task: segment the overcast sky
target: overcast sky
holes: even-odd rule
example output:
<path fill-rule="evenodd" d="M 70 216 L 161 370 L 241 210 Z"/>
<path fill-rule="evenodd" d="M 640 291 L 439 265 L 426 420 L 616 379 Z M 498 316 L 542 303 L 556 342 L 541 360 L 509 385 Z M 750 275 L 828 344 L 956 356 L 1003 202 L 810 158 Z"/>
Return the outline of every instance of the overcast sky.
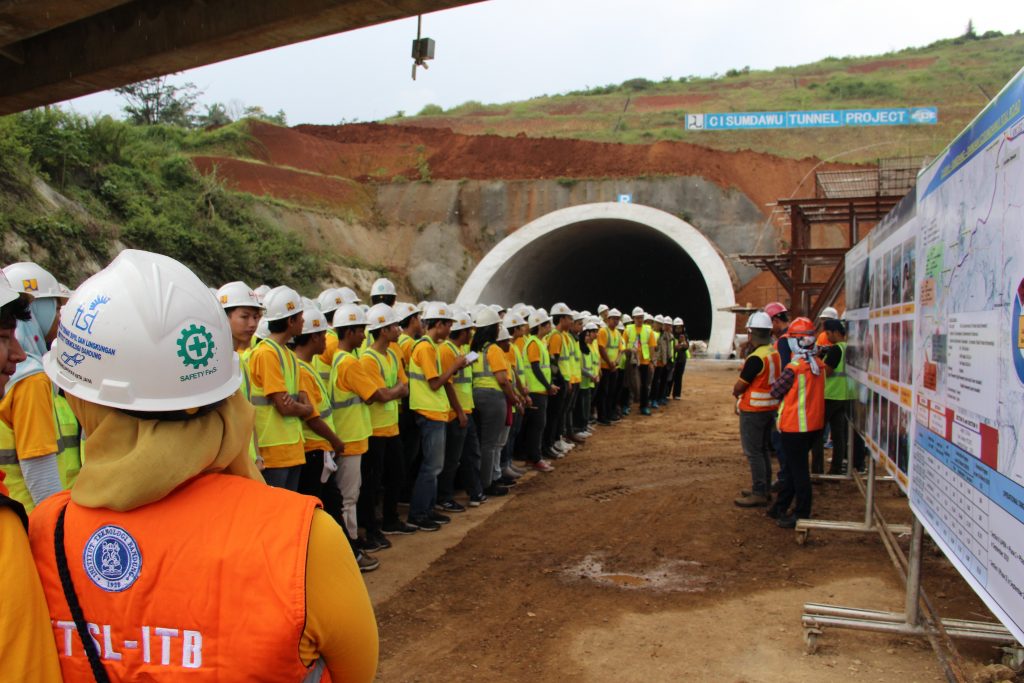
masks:
<path fill-rule="evenodd" d="M 940 0 L 861 0 L 852 3 L 829 0 L 558 0 L 490 0 L 425 16 L 423 34 L 436 40 L 436 59 L 412 81 L 410 49 L 416 30 L 415 17 L 198 68 L 175 77 L 176 82 L 194 81 L 204 92 L 201 102 L 233 102 L 261 106 L 270 113 L 283 108 L 290 124 L 378 120 L 402 110 L 412 115 L 431 102 L 447 108 L 472 99 L 487 103 L 506 102 L 642 77 L 658 80 L 666 76 L 709 75 L 744 66 L 760 69 L 802 64 L 831 56 L 878 54 L 960 35 L 971 18 L 978 32 L 995 29 L 1007 33 L 1024 28 L 1024 13 L 1014 0 L 973 0 L 969 3 Z M 83 113 L 103 112 L 120 116 L 121 100 L 110 91 L 72 100 L 74 108 Z"/>

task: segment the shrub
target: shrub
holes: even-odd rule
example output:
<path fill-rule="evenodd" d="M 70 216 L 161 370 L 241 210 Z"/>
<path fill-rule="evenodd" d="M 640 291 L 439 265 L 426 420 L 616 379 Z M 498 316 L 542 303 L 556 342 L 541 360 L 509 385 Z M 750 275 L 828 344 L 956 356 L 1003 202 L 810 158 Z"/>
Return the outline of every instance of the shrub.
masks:
<path fill-rule="evenodd" d="M 418 116 L 431 116 L 440 115 L 444 113 L 444 109 L 439 105 L 430 103 L 426 105 L 419 111 Z"/>

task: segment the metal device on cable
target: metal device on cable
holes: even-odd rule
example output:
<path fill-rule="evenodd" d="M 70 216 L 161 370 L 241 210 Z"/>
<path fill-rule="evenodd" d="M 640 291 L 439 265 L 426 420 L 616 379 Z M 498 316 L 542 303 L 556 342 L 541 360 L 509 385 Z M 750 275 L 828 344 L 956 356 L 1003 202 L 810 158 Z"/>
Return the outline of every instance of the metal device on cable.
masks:
<path fill-rule="evenodd" d="M 422 21 L 422 15 L 417 15 L 417 36 L 412 45 L 412 57 L 414 61 L 412 69 L 412 79 L 416 81 L 416 73 L 417 67 L 429 68 L 426 61 L 434 59 L 435 43 L 433 39 L 421 37 Z"/>

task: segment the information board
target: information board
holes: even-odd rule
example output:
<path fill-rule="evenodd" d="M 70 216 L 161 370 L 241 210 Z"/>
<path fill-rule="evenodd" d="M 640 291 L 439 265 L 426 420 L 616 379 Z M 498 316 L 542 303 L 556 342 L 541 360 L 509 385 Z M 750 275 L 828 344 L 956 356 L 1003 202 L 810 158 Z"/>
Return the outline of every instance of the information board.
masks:
<path fill-rule="evenodd" d="M 685 129 L 698 131 L 768 129 L 788 129 L 908 125 L 935 125 L 938 121 L 938 109 L 932 106 L 926 107 L 839 110 L 741 112 L 705 113 L 690 113 L 685 116 Z"/>

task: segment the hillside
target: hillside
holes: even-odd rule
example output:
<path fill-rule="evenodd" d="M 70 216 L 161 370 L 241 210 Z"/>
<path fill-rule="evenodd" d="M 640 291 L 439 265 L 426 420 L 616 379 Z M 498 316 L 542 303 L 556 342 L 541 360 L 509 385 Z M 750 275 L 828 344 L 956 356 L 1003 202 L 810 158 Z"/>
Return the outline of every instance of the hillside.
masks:
<path fill-rule="evenodd" d="M 958 38 L 878 56 L 829 58 L 816 63 L 764 71 L 737 68 L 718 78 L 685 77 L 654 82 L 641 78 L 564 94 L 539 96 L 526 101 L 487 105 L 471 101 L 446 111 L 429 104 L 419 115 L 388 118 L 387 123 L 452 129 L 456 133 L 563 137 L 608 142 L 649 143 L 661 140 L 683 141 L 724 150 L 746 149 L 794 158 L 814 156 L 825 159 L 841 154 L 844 161 L 857 162 L 895 156 L 934 155 L 967 124 L 980 109 L 1024 64 L 1024 34 L 1009 35 L 987 34 L 974 39 Z M 746 131 L 688 132 L 683 128 L 684 113 L 868 108 L 938 105 L 938 125 L 780 131 Z"/>

